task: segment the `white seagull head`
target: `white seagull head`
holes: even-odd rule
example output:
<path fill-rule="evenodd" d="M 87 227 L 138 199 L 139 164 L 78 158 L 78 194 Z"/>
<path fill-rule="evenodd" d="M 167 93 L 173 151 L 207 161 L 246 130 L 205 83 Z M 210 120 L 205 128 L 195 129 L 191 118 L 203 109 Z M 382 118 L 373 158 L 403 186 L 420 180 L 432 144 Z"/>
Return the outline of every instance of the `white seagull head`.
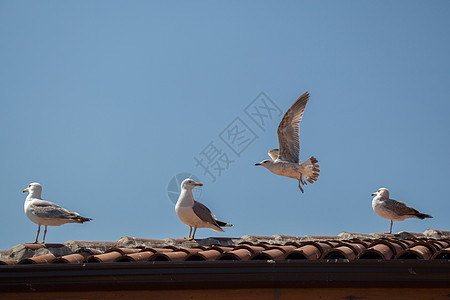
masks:
<path fill-rule="evenodd" d="M 181 189 L 183 189 L 192 190 L 194 187 L 199 186 L 203 186 L 203 184 L 202 183 L 198 183 L 193 180 L 189 178 L 187 179 L 185 179 L 181 184 Z"/>
<path fill-rule="evenodd" d="M 29 195 L 33 197 L 40 197 L 41 195 L 42 190 L 42 186 L 38 183 L 30 183 L 27 188 L 23 190 L 23 193 L 28 192 L 29 192 Z"/>
<path fill-rule="evenodd" d="M 265 160 L 261 161 L 263 162 L 257 163 L 256 162 L 255 166 L 262 166 L 266 168 L 271 169 L 269 168 L 273 165 L 273 161 L 269 159 Z"/>
<path fill-rule="evenodd" d="M 372 192 L 372 196 L 380 196 L 384 199 L 389 199 L 389 190 L 386 188 L 379 188 L 377 192 L 373 193 Z"/>

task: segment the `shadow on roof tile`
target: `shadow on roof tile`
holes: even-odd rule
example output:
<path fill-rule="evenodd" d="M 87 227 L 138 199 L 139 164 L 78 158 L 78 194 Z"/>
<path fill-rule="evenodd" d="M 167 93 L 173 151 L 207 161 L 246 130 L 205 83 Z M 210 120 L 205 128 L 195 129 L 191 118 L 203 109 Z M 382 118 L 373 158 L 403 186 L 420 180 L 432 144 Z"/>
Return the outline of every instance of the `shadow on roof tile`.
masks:
<path fill-rule="evenodd" d="M 219 260 L 236 260 L 245 261 L 249 260 L 252 255 L 252 252 L 247 249 L 240 248 L 242 249 L 233 250 L 229 252 L 223 253 L 216 259 Z"/>
<path fill-rule="evenodd" d="M 202 251 L 192 254 L 190 254 L 187 258 L 186 256 L 186 261 L 212 261 L 217 260 L 217 259 L 222 253 L 218 250 L 205 250 L 207 251 Z"/>
<path fill-rule="evenodd" d="M 47 255 L 36 256 L 36 257 L 24 259 L 18 262 L 20 263 L 17 264 L 48 264 L 52 263 L 56 260 L 56 256 L 52 254 L 45 254 Z"/>

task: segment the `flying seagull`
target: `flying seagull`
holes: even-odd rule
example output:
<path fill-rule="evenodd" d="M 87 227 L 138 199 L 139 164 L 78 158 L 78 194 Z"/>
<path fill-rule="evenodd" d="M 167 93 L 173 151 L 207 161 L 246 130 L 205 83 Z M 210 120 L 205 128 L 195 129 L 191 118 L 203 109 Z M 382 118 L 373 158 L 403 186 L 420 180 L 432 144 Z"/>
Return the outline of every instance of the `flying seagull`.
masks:
<path fill-rule="evenodd" d="M 230 227 L 234 225 L 217 220 L 216 218 L 207 207 L 193 198 L 192 189 L 197 186 L 203 186 L 203 183 L 198 183 L 193 180 L 188 178 L 181 183 L 181 192 L 175 207 L 175 211 L 177 215 L 183 223 L 190 227 L 189 237 L 186 240 L 193 240 L 196 232 L 197 228 L 210 228 L 218 232 L 225 232 L 221 227 Z M 194 231 L 191 237 L 192 229 L 194 227 Z"/>
<path fill-rule="evenodd" d="M 299 125 L 304 113 L 305 107 L 309 99 L 309 92 L 304 92 L 287 111 L 283 117 L 278 127 L 277 133 L 278 135 L 279 149 L 270 150 L 268 153 L 271 158 L 255 164 L 255 166 L 263 166 L 273 173 L 282 176 L 293 178 L 298 180 L 298 186 L 303 194 L 302 184 L 307 184 L 306 181 L 313 183 L 318 179 L 320 170 L 317 159 L 312 156 L 307 160 L 301 164 L 299 158 Z"/>
<path fill-rule="evenodd" d="M 376 214 L 383 218 L 391 220 L 391 222 L 389 234 L 393 233 L 392 232 L 393 221 L 402 221 L 408 218 L 416 218 L 421 219 L 428 218 L 432 218 L 432 216 L 425 214 L 421 213 L 415 209 L 411 207 L 409 207 L 404 203 L 400 201 L 389 199 L 389 190 L 385 188 L 380 188 L 376 193 L 372 193 L 372 196 L 375 196 L 372 201 L 372 207 Z"/>
<path fill-rule="evenodd" d="M 39 183 L 30 183 L 27 188 L 23 190 L 23 193 L 28 192 L 24 205 L 25 214 L 30 220 L 38 225 L 38 229 L 35 242 L 37 244 L 41 225 L 45 225 L 45 229 L 42 243 L 44 243 L 47 230 L 47 226 L 59 226 L 66 223 L 82 223 L 93 219 L 82 217 L 77 213 L 63 208 L 56 204 L 42 199 L 41 197 L 42 187 Z"/>

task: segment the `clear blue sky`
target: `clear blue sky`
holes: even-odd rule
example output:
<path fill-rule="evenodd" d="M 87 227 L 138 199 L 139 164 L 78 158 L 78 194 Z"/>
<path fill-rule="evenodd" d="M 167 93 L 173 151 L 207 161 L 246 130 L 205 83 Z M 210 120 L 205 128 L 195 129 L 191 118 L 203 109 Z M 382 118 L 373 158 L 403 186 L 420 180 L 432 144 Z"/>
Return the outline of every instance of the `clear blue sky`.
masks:
<path fill-rule="evenodd" d="M 168 195 L 168 185 L 172 177 L 183 172 L 192 173 L 205 183 L 200 198 L 219 219 L 235 224 L 224 233 L 199 228 L 196 237 L 259 235 L 336 235 L 343 231 L 367 233 L 388 231 L 389 221 L 379 217 L 372 211 L 370 194 L 381 187 L 389 187 L 392 197 L 435 217 L 427 220 L 410 219 L 394 223 L 394 231 L 422 232 L 429 228 L 449 230 L 450 44 L 450 1 L 393 1 L 215 1 L 0 1 L 0 8 L 0 191 L 1 249 L 8 249 L 18 243 L 34 241 L 37 226 L 24 215 L 22 190 L 32 181 L 43 184 L 43 197 L 95 220 L 85 224 L 71 224 L 48 228 L 47 243 L 74 240 L 114 241 L 124 235 L 157 239 L 188 236 L 188 229 L 177 217 Z M 301 126 L 301 160 L 316 156 L 321 166 L 321 178 L 301 195 L 295 180 L 277 176 L 253 164 L 267 158 L 267 150 L 277 147 L 276 129 L 281 117 L 273 115 L 260 128 L 246 113 L 246 107 L 263 91 L 283 112 L 306 90 L 311 94 Z M 222 168 L 226 158 L 232 161 L 214 182 L 195 162 L 211 144 L 221 150 Z M 232 141 L 228 131 L 245 126 L 248 135 Z M 225 142 L 240 148 L 236 153 Z"/>

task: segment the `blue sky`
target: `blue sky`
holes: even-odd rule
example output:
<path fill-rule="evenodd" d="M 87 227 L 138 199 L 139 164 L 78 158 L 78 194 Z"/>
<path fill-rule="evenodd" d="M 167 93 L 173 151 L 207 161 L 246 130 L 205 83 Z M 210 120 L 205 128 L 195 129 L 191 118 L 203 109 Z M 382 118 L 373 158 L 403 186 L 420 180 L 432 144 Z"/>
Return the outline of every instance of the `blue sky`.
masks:
<path fill-rule="evenodd" d="M 189 230 L 177 217 L 168 194 L 168 184 L 173 177 L 184 172 L 196 175 L 204 184 L 199 200 L 208 206 L 219 219 L 236 225 L 222 233 L 200 228 L 195 237 L 259 235 L 336 235 L 343 231 L 367 233 L 388 231 L 389 221 L 379 217 L 372 211 L 370 194 L 381 187 L 389 188 L 393 199 L 401 200 L 435 218 L 424 220 L 411 219 L 394 223 L 394 231 L 422 232 L 429 228 L 449 230 L 448 186 L 449 182 L 450 38 L 448 34 L 450 5 L 448 1 L 259 1 L 91 1 L 0 1 L 0 136 L 3 145 L 0 149 L 1 249 L 8 249 L 16 244 L 34 241 L 37 225 L 28 220 L 23 211 L 24 189 L 31 181 L 43 184 L 43 197 L 95 220 L 88 223 L 49 227 L 47 242 L 75 240 L 114 241 L 123 236 L 160 239 L 187 236 Z M 276 129 L 282 116 L 266 117 L 264 127 L 259 127 L 246 113 L 246 108 L 263 92 L 283 113 L 306 90 L 311 94 L 300 129 L 300 158 L 318 157 L 322 176 L 301 195 L 295 180 L 277 176 L 253 164 L 267 158 L 267 151 L 277 147 Z M 194 161 L 212 144 L 220 151 L 222 167 L 226 156 L 230 162 L 220 174 L 211 165 L 209 170 L 216 172 L 215 181 Z M 249 128 L 237 155 L 222 133 L 233 128 L 236 119 Z"/>

